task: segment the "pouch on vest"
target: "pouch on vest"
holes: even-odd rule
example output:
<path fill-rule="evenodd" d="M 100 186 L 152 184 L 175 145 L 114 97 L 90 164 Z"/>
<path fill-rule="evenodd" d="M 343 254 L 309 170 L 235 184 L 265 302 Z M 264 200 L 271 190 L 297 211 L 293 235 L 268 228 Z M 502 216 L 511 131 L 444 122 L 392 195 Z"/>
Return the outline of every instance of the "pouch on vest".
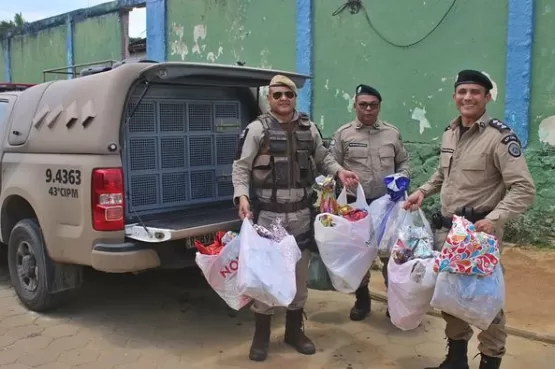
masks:
<path fill-rule="evenodd" d="M 273 158 L 275 185 L 279 188 L 287 188 L 289 185 L 289 161 L 288 157 L 284 157 L 274 156 Z"/>

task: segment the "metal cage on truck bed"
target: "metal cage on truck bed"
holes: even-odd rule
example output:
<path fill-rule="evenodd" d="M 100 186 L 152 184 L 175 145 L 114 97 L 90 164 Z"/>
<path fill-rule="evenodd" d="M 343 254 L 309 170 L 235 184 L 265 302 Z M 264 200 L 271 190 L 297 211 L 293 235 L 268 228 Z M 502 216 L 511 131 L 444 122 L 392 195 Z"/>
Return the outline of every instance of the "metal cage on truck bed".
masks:
<path fill-rule="evenodd" d="M 198 87 L 161 87 L 151 86 L 149 91 L 151 95 L 143 98 L 135 109 L 138 100 L 132 97 L 127 109 L 127 115 L 134 111 L 125 129 L 124 167 L 128 197 L 126 209 L 126 217 L 140 216 L 163 212 L 169 212 L 199 205 L 232 200 L 233 190 L 231 171 L 241 129 L 248 124 L 248 118 L 241 101 L 237 100 L 232 88 L 219 88 L 206 91 Z"/>

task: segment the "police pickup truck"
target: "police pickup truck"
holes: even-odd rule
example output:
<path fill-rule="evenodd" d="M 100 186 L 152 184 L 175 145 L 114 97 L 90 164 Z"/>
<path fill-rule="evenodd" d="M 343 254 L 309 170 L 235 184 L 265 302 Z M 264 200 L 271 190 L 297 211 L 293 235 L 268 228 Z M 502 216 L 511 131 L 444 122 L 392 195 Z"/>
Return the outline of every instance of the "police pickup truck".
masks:
<path fill-rule="evenodd" d="M 8 249 L 8 262 L 11 281 L 21 302 L 32 311 L 45 311 L 67 303 L 70 293 L 82 285 L 82 266 L 89 266 L 99 271 L 115 273 L 136 272 L 165 267 L 181 268 L 194 265 L 193 239 L 207 238 L 218 230 L 237 229 L 240 225 L 232 200 L 231 168 L 241 130 L 261 112 L 259 88 L 264 88 L 276 73 L 287 75 L 301 88 L 308 76 L 293 73 L 229 65 L 171 62 L 148 62 L 118 63 L 112 67 L 86 70 L 79 78 L 41 83 L 19 91 L 0 92 L 1 187 L 0 240 Z"/>

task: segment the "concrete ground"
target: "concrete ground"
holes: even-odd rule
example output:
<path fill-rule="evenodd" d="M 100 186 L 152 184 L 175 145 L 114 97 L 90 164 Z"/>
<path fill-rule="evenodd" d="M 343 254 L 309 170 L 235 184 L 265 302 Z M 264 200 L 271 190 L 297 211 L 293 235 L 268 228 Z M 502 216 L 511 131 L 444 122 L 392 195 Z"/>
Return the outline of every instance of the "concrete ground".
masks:
<path fill-rule="evenodd" d="M 403 333 L 392 326 L 384 315 L 384 305 L 374 303 L 374 316 L 363 322 L 348 321 L 348 313 L 354 297 L 336 293 L 311 291 L 307 312 L 309 320 L 306 324 L 307 333 L 316 343 L 319 352 L 312 356 L 302 356 L 280 342 L 283 332 L 283 311 L 278 314 L 274 323 L 270 355 L 266 363 L 251 363 L 247 357 L 253 326 L 250 311 L 242 311 L 235 317 L 228 316 L 225 305 L 206 285 L 197 271 L 183 272 L 158 272 L 139 275 L 109 275 L 92 272 L 86 272 L 86 284 L 72 305 L 50 314 L 30 313 L 20 306 L 7 279 L 7 267 L 2 265 L 0 271 L 0 369 L 39 368 L 43 369 L 92 368 L 98 369 L 123 368 L 143 369 L 154 368 L 168 369 L 221 368 L 287 368 L 325 369 L 394 368 L 416 369 L 439 363 L 445 354 L 445 342 L 443 338 L 443 321 L 429 316 L 418 330 Z M 545 369 L 552 368 L 555 360 L 555 347 L 518 338 L 511 337 L 508 344 L 509 354 L 502 365 L 503 369 L 520 369 L 524 368 Z M 476 354 L 476 342 L 474 338 L 470 350 L 470 359 Z M 479 358 L 474 358 L 471 367 L 478 368 Z"/>

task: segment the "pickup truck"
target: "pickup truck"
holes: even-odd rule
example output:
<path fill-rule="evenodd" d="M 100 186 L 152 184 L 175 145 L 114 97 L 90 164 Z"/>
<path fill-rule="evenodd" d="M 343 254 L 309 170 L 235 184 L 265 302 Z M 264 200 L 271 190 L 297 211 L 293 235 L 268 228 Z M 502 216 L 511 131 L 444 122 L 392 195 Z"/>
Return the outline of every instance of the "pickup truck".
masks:
<path fill-rule="evenodd" d="M 44 311 L 64 305 L 81 285 L 83 266 L 110 273 L 138 272 L 159 268 L 183 268 L 194 265 L 194 239 L 208 241 L 217 230 L 237 230 L 240 225 L 232 200 L 231 166 L 236 153 L 240 131 L 262 111 L 259 90 L 267 85 L 276 73 L 287 75 L 301 88 L 308 76 L 290 72 L 226 65 L 179 62 L 146 62 L 118 63 L 109 68 L 90 69 L 77 78 L 40 83 L 20 91 L 0 92 L 0 133 L 1 147 L 0 240 L 8 249 L 8 263 L 11 280 L 20 301 L 31 311 Z"/>

